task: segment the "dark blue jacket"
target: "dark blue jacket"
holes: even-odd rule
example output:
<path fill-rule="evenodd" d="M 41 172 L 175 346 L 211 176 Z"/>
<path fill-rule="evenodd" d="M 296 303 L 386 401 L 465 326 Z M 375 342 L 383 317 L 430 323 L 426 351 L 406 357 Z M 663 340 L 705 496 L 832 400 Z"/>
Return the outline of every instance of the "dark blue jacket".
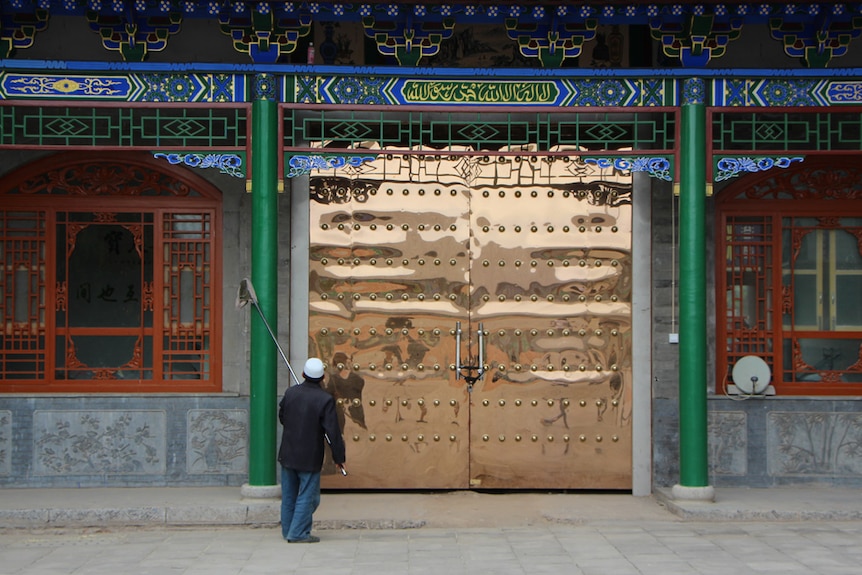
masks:
<path fill-rule="evenodd" d="M 279 419 L 283 426 L 283 434 L 278 456 L 279 463 L 284 467 L 300 471 L 321 472 L 324 456 L 325 433 L 329 439 L 333 459 L 336 464 L 345 462 L 345 446 L 337 418 L 334 399 L 331 394 L 321 388 L 319 382 L 306 380 L 301 384 L 287 389 L 279 405 Z"/>

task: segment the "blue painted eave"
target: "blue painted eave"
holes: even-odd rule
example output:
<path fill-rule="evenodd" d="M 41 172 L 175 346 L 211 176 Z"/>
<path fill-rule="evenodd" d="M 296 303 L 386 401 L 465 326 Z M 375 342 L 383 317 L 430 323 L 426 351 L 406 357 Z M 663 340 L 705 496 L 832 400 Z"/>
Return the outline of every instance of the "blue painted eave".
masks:
<path fill-rule="evenodd" d="M 685 78 L 693 77 L 708 78 L 746 78 L 757 77 L 780 78 L 839 78 L 862 77 L 862 68 L 798 69 L 754 69 L 744 68 L 722 69 L 684 68 L 619 69 L 603 68 L 599 69 L 473 68 L 434 68 L 319 66 L 272 64 L 171 63 L 36 60 L 0 59 L 0 70 L 16 72 L 45 72 L 66 71 L 78 73 L 153 73 L 166 74 L 189 73 L 215 73 L 253 75 L 262 73 L 304 76 L 368 76 L 454 78 L 476 77 L 499 78 Z"/>

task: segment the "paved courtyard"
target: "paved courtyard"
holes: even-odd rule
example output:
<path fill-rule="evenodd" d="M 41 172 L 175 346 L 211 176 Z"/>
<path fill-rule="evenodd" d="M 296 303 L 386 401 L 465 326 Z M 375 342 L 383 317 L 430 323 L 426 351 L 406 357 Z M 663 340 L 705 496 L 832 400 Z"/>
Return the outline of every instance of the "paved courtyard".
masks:
<path fill-rule="evenodd" d="M 858 575 L 862 561 L 862 521 L 752 522 L 706 522 L 613 520 L 574 524 L 548 524 L 502 528 L 337 529 L 316 531 L 323 541 L 314 545 L 286 544 L 277 527 L 162 527 L 98 529 L 8 529 L 0 533 L 0 573 L 7 575 L 266 575 L 492 574 L 654 575 L 705 574 Z"/>
<path fill-rule="evenodd" d="M 238 488 L 194 488 L 3 489 L 0 493 L 0 575 L 343 575 L 436 574 L 685 575 L 856 575 L 862 572 L 862 498 L 856 488 L 828 488 L 718 489 L 716 502 L 672 501 L 664 489 L 649 497 L 636 497 L 623 493 L 485 493 L 468 491 L 417 493 L 326 493 L 315 517 L 315 533 L 323 540 L 316 545 L 288 544 L 279 537 L 277 499 L 258 500 L 242 498 Z"/>

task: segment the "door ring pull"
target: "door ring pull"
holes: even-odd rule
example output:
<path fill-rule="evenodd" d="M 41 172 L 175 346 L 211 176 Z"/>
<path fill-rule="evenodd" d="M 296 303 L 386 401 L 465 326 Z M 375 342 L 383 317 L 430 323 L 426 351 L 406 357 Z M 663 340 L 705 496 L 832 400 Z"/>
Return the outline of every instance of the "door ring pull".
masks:
<path fill-rule="evenodd" d="M 468 392 L 472 392 L 472 388 L 475 383 L 484 376 L 484 331 L 483 324 L 479 322 L 477 331 L 478 339 L 478 365 L 466 365 L 461 363 L 461 336 L 462 332 L 460 320 L 456 324 L 455 334 L 456 342 L 456 380 L 463 378 L 467 382 Z"/>

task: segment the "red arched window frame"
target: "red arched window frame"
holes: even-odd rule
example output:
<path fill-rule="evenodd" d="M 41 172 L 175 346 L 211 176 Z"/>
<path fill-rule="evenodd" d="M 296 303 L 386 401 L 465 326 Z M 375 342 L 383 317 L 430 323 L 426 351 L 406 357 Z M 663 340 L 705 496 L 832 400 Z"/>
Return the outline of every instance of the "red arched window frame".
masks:
<path fill-rule="evenodd" d="M 38 159 L 0 178 L 0 268 L 3 296 L 0 300 L 0 392 L 221 392 L 221 194 L 213 185 L 185 168 L 164 163 L 145 153 L 99 152 L 67 152 Z"/>
<path fill-rule="evenodd" d="M 716 199 L 716 336 L 717 393 L 724 393 L 732 383 L 732 370 L 735 362 L 746 355 L 758 355 L 770 365 L 776 395 L 862 395 L 862 288 L 862 251 L 862 171 L 856 158 L 812 157 L 790 168 L 772 170 L 740 178 L 719 193 Z M 843 250 L 838 258 L 836 244 Z"/>

